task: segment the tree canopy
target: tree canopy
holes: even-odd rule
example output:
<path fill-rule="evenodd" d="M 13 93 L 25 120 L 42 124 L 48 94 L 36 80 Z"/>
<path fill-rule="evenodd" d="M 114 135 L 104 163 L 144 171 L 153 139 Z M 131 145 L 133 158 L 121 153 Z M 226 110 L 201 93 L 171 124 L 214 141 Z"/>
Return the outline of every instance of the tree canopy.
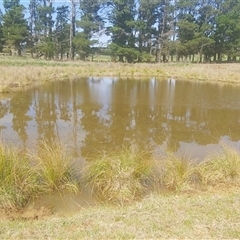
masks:
<path fill-rule="evenodd" d="M 59 59 L 68 58 L 73 59 L 76 55 L 84 61 L 94 54 L 99 45 L 97 40 L 103 33 L 109 36 L 110 42 L 107 47 L 111 53 L 112 60 L 123 62 L 146 62 L 151 61 L 162 62 L 175 60 L 205 62 L 226 60 L 231 61 L 237 61 L 240 57 L 240 1 L 232 0 L 108 0 L 70 0 L 69 4 L 60 6 L 52 0 L 30 0 L 28 8 L 24 7 L 19 0 L 3 0 L 4 9 L 0 12 L 0 51 L 21 54 L 23 49 L 28 52 L 34 57 L 44 57 L 48 59 Z"/>

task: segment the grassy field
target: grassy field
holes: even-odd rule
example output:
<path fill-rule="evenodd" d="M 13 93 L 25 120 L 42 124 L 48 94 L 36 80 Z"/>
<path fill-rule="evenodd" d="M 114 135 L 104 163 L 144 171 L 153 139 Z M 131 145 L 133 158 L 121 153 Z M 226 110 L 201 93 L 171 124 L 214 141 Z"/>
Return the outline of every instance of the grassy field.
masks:
<path fill-rule="evenodd" d="M 221 152 L 208 156 L 201 164 L 182 157 L 177 157 L 171 153 L 153 159 L 149 153 L 132 151 L 125 149 L 115 153 L 99 154 L 94 161 L 90 161 L 80 169 L 75 167 L 63 147 L 55 143 L 49 144 L 41 142 L 36 150 L 23 151 L 1 144 L 0 152 L 0 239 L 148 239 L 152 238 L 163 239 L 169 238 L 216 239 L 240 239 L 240 155 L 237 150 L 224 145 Z M 78 196 L 87 187 L 97 199 L 93 204 L 83 206 L 78 204 Z M 45 196 L 51 196 L 55 191 L 59 192 L 58 198 L 50 198 L 50 202 L 38 201 Z M 71 201 L 68 197 L 67 191 L 71 193 Z"/>
<path fill-rule="evenodd" d="M 195 81 L 197 80 L 206 81 L 240 83 L 240 75 L 239 64 L 193 64 L 183 63 L 151 64 L 132 64 L 108 62 L 81 62 L 83 61 L 66 62 L 48 61 L 25 58 L 12 58 L 4 56 L 6 57 L 0 57 L 0 70 L 1 74 L 0 79 L 0 92 L 9 92 L 34 83 L 37 84 L 47 81 L 53 81 L 67 79 L 76 79 L 82 77 L 87 77 L 91 76 L 102 77 L 106 76 L 110 77 L 129 78 L 150 78 L 155 77 L 159 79 L 173 78 L 185 80 L 191 80 Z"/>
<path fill-rule="evenodd" d="M 19 220 L 12 221 L 6 220 L 0 220 L 0 238 L 3 239 L 101 239 L 240 239 L 240 223 L 239 219 L 240 213 L 240 192 L 239 187 L 232 187 L 229 189 L 224 189 L 205 192 L 200 192 L 169 195 L 150 194 L 142 200 L 123 207 L 106 205 L 96 206 L 81 209 L 73 215 L 67 215 L 46 217 L 39 220 L 33 220 L 29 221 Z"/>
<path fill-rule="evenodd" d="M 222 146 L 222 151 L 208 157 L 201 163 L 182 157 L 177 157 L 170 153 L 153 159 L 150 153 L 132 152 L 127 149 L 115 153 L 101 154 L 80 169 L 76 168 L 71 157 L 67 155 L 64 147 L 56 143 L 50 143 L 41 142 L 35 150 L 17 149 L 0 143 L 0 239 L 174 239 L 188 238 L 193 239 L 240 239 L 240 155 L 238 151 L 227 146 Z M 59 62 L 17 58 L 0 57 L 0 92 L 11 92 L 28 85 L 44 83 L 42 82 L 93 76 L 114 76 L 122 78 L 174 78 L 186 80 L 192 80 L 211 81 L 225 83 L 240 83 L 239 64 L 131 64 L 78 62 Z M 97 202 L 84 207 L 78 204 L 78 198 L 85 187 L 90 190 L 90 194 L 97 198 Z M 47 196 L 56 192 L 60 193 L 56 200 L 58 207 L 37 201 L 43 196 Z M 65 202 L 65 195 L 61 195 L 62 191 L 70 192 L 74 197 L 70 205 Z M 71 211 L 71 204 L 77 206 Z"/>

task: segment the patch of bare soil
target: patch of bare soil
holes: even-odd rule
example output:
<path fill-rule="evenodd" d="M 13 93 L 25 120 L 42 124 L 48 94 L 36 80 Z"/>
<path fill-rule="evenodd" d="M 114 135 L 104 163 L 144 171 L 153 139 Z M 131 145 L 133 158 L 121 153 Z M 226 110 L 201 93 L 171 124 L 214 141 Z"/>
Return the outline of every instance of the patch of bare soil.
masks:
<path fill-rule="evenodd" d="M 37 206 L 30 205 L 24 209 L 20 210 L 5 210 L 1 209 L 0 212 L 0 219 L 11 220 L 36 220 L 41 219 L 45 217 L 51 216 L 53 213 L 53 209 L 49 208 L 46 206 L 37 207 Z"/>
<path fill-rule="evenodd" d="M 24 208 L 20 210 L 8 210 L 0 209 L 0 219 L 13 220 L 37 220 L 53 216 L 68 216 L 74 214 L 79 211 L 83 208 L 97 204 L 97 200 L 92 197 L 88 192 L 83 192 L 80 194 L 71 193 L 67 192 L 54 192 L 50 194 L 42 196 L 37 199 Z"/>

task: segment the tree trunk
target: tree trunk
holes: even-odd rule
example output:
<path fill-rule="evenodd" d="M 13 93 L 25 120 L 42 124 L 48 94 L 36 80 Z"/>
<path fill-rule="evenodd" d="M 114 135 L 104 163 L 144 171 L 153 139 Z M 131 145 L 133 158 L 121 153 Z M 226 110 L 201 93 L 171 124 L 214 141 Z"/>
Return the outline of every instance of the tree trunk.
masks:
<path fill-rule="evenodd" d="M 21 48 L 20 46 L 17 50 L 18 56 L 19 56 L 23 55 L 21 53 Z"/>
<path fill-rule="evenodd" d="M 192 61 L 191 59 L 192 63 L 193 63 L 195 59 L 195 54 L 192 55 Z"/>
<path fill-rule="evenodd" d="M 123 62 L 123 55 L 120 55 L 119 58 L 119 62 Z"/>

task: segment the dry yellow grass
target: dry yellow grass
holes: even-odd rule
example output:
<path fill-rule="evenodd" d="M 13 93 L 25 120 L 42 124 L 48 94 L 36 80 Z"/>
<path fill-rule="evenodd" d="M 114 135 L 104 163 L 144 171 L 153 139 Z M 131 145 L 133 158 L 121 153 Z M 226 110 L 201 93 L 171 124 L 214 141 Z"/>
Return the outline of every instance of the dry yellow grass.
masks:
<path fill-rule="evenodd" d="M 222 152 L 218 152 L 214 154 L 209 155 L 204 161 L 200 163 L 197 170 L 201 179 L 201 182 L 206 185 L 212 185 L 227 184 L 231 183 L 236 184 L 240 183 L 240 156 L 239 152 L 235 149 L 231 147 L 226 145 L 222 145 Z"/>
<path fill-rule="evenodd" d="M 144 152 L 136 152 L 131 150 L 127 148 L 125 148 L 117 152 L 111 152 L 107 154 L 101 154 L 91 161 L 86 167 L 83 172 L 86 184 L 92 188 L 94 193 L 102 200 L 104 200 L 122 205 L 129 203 L 138 198 L 141 198 L 150 186 L 149 185 L 151 181 L 151 173 L 153 166 L 153 162 L 152 158 L 148 153 Z"/>
<path fill-rule="evenodd" d="M 74 172 L 71 159 L 67 154 L 66 149 L 60 143 L 56 142 L 51 142 L 41 141 L 38 146 L 37 153 L 36 153 L 31 150 L 28 155 L 32 162 L 33 162 L 35 171 L 38 173 L 39 180 L 42 187 L 48 191 L 61 190 L 65 189 L 77 193 L 79 189 L 78 188 L 78 184 L 77 179 L 74 178 Z"/>
<path fill-rule="evenodd" d="M 32 167 L 30 166 L 30 162 L 28 158 L 18 150 L 4 144 L 0 142 L 0 209 L 8 210 L 11 209 L 18 209 L 23 207 L 37 195 L 41 193 L 42 189 L 38 182 L 38 179 L 36 173 Z"/>
<path fill-rule="evenodd" d="M 34 83 L 41 83 L 45 81 L 55 81 L 65 79 L 74 79 L 82 77 L 96 76 L 105 77 L 103 76 L 125 78 L 141 78 L 143 77 L 150 78 L 154 77 L 159 78 L 173 78 L 185 80 L 195 80 L 208 81 L 223 82 L 240 83 L 240 72 L 238 64 L 183 64 L 178 63 L 160 64 L 148 64 L 144 63 L 140 64 L 133 64 L 106 62 L 107 63 L 84 62 L 62 62 L 44 61 L 30 60 L 32 61 L 20 60 L 14 61 L 14 59 L 8 62 L 2 59 L 0 60 L 0 70 L 1 74 L 0 79 L 0 92 L 8 92 L 18 87 L 22 87 Z"/>
<path fill-rule="evenodd" d="M 239 177 L 240 155 L 236 150 L 223 145 L 223 151 L 215 156 L 210 156 L 200 164 L 195 164 L 182 158 L 177 158 L 172 153 L 158 159 L 160 170 L 155 178 L 151 178 L 151 173 L 152 162 L 148 163 L 149 154 L 134 154 L 125 150 L 120 154 L 111 154 L 97 160 L 96 164 L 90 165 L 87 181 L 103 189 L 104 194 L 115 194 L 121 201 L 134 195 L 139 186 L 146 177 L 150 181 L 160 179 L 163 189 L 150 193 L 137 201 L 134 197 L 119 206 L 100 203 L 93 207 L 82 209 L 80 205 L 74 216 L 58 216 L 56 212 L 55 216 L 46 216 L 38 221 L 24 221 L 20 218 L 13 221 L 2 219 L 0 210 L 0 239 L 111 239 L 167 239 L 171 238 L 180 239 L 184 238 L 199 239 L 240 239 L 240 224 L 239 220 L 240 210 L 240 187 Z M 30 154 L 31 158 L 38 166 L 31 166 L 39 170 L 40 179 L 35 184 L 39 183 L 42 187 L 41 179 L 45 179 L 45 172 L 49 177 L 46 181 L 55 189 L 65 185 L 65 176 L 69 176 L 69 163 L 66 168 L 62 164 L 62 160 L 66 160 L 64 150 L 58 145 L 47 145 L 43 143 L 39 149 L 39 155 Z M 9 186 L 20 187 L 27 179 L 31 180 L 26 173 L 31 171 L 30 165 L 27 163 L 27 171 L 20 171 L 26 169 L 24 164 L 10 165 L 6 174 L 7 159 L 13 163 L 17 160 L 19 155 L 14 155 L 5 148 L 1 148 L 1 178 L 4 185 L 0 186 L 5 192 L 9 191 Z M 9 185 L 8 177 L 13 175 L 13 184 Z M 30 195 L 32 190 L 30 180 L 27 184 Z M 197 185 L 193 176 L 197 173 L 198 180 Z M 126 195 L 125 189 L 130 190 L 130 195 Z M 24 192 L 24 196 L 29 196 L 28 192 Z M 14 180 L 18 175 L 17 185 Z M 186 188 L 190 183 L 193 188 Z M 141 158 L 143 162 L 137 162 Z"/>
<path fill-rule="evenodd" d="M 140 201 L 124 207 L 102 205 L 81 209 L 71 216 L 67 215 L 48 217 L 44 219 L 32 221 L 14 220 L 16 221 L 0 220 L 0 238 L 3 239 L 100 239 L 239 239 L 240 235 L 240 223 L 239 219 L 240 213 L 239 187 L 225 192 L 219 191 L 204 193 L 172 195 L 164 195 L 152 194 Z"/>

